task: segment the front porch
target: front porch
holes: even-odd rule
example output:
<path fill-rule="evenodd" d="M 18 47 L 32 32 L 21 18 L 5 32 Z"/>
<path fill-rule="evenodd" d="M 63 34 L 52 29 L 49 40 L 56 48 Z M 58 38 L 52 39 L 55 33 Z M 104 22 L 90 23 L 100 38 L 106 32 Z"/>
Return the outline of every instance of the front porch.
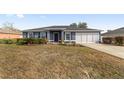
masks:
<path fill-rule="evenodd" d="M 58 43 L 62 41 L 63 42 L 75 42 L 75 32 L 71 32 L 59 31 L 47 31 L 47 38 L 49 42 L 51 42 Z"/>
<path fill-rule="evenodd" d="M 63 36 L 64 32 L 62 31 L 47 31 L 47 38 L 49 42 L 55 42 L 56 43 L 61 41 L 62 39 L 63 41 L 64 36 L 63 38 L 64 34 Z"/>

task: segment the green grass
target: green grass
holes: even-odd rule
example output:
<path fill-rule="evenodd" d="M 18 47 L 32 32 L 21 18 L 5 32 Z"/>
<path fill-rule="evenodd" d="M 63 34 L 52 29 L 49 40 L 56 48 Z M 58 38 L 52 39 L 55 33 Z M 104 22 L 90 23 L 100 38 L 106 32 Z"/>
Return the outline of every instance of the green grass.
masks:
<path fill-rule="evenodd" d="M 59 78 L 66 78 L 64 79 L 72 78 L 76 79 L 87 78 L 124 78 L 124 60 L 119 58 L 114 57 L 110 55 L 85 47 L 64 46 L 58 45 L 38 45 L 26 46 L 12 45 L 8 45 L 0 44 L 0 78 L 24 78 L 28 79 L 45 78 L 50 78 L 54 79 Z"/>

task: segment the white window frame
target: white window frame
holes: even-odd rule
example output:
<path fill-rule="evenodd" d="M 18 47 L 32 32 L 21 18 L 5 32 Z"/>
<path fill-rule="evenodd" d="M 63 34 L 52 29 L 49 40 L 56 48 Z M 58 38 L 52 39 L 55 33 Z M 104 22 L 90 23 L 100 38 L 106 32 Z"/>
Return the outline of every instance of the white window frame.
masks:
<path fill-rule="evenodd" d="M 69 41 L 71 40 L 71 32 L 65 32 L 65 41 Z M 67 40 L 66 36 L 67 36 L 68 33 L 70 37 L 69 40 Z"/>

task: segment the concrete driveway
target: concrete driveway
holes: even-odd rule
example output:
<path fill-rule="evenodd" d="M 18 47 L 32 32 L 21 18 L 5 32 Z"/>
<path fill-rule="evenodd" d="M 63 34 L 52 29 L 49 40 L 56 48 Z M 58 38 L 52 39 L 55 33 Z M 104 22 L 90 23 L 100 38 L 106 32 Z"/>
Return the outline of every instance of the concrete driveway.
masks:
<path fill-rule="evenodd" d="M 116 46 L 103 44 L 95 44 L 92 43 L 88 44 L 83 44 L 84 46 L 95 49 L 99 51 L 101 51 L 112 55 L 115 56 L 119 57 L 124 59 L 124 46 Z"/>

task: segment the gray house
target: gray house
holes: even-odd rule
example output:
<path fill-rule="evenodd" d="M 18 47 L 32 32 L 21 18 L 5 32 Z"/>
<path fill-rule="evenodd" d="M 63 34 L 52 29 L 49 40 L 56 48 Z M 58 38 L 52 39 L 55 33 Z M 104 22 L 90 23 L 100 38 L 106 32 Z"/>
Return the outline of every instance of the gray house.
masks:
<path fill-rule="evenodd" d="M 108 30 L 108 32 L 102 34 L 102 37 L 112 37 L 123 36 L 124 38 L 124 27 L 121 27 L 123 28 L 119 28 L 114 30 Z"/>
<path fill-rule="evenodd" d="M 62 40 L 65 42 L 74 42 L 79 44 L 84 43 L 99 43 L 101 36 L 101 30 L 86 28 L 73 28 L 69 26 L 51 26 L 47 27 L 37 28 L 24 30 L 22 31 L 23 33 L 23 38 L 47 38 L 49 42 L 58 42 Z"/>

